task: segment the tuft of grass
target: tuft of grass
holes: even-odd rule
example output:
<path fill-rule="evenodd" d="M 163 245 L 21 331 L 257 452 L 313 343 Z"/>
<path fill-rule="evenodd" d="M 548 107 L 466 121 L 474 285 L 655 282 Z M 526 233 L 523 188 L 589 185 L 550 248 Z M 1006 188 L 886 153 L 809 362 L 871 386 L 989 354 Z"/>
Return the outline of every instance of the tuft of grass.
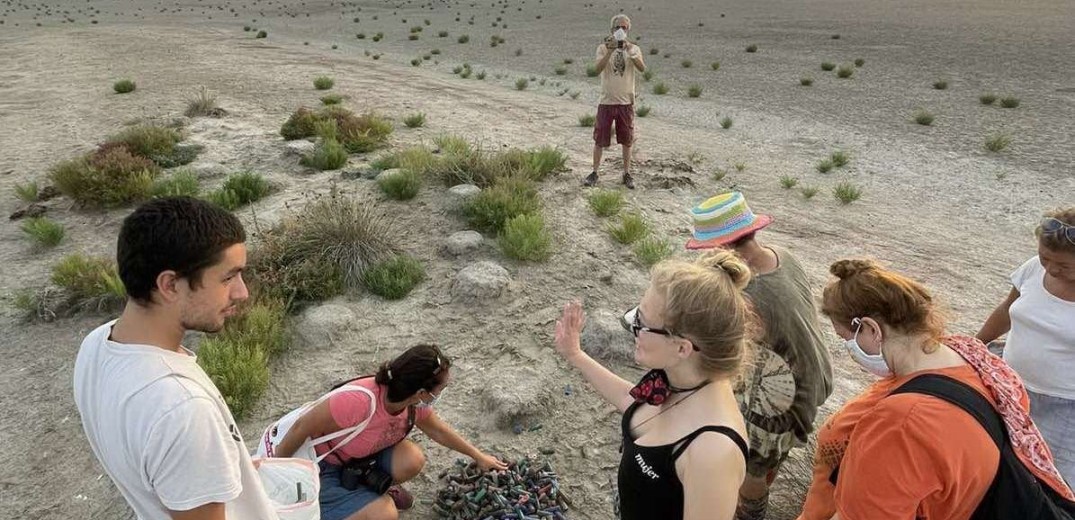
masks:
<path fill-rule="evenodd" d="M 656 47 L 652 47 L 654 48 L 650 48 L 649 53 L 651 55 L 655 55 L 659 54 L 660 50 Z"/>
<path fill-rule="evenodd" d="M 832 159 L 824 159 L 816 164 L 815 169 L 820 173 L 828 173 L 834 168 L 834 164 Z"/>
<path fill-rule="evenodd" d="M 455 135 L 442 135 L 434 137 L 433 141 L 442 151 L 448 154 L 466 154 L 471 152 L 470 144 L 463 138 Z"/>
<path fill-rule="evenodd" d="M 850 157 L 846 152 L 842 151 L 836 151 L 831 154 L 830 159 L 834 166 L 838 168 L 841 168 L 845 166 L 849 163 Z"/>
<path fill-rule="evenodd" d="M 644 71 L 642 75 L 644 80 L 648 82 L 649 81 L 655 76 L 655 71 L 651 69 L 647 68 L 648 69 Z"/>
<path fill-rule="evenodd" d="M 566 66 L 562 65 L 559 65 L 554 68 L 554 73 L 557 75 L 566 75 L 566 74 L 568 70 Z"/>
<path fill-rule="evenodd" d="M 516 260 L 540 262 L 545 260 L 551 255 L 552 237 L 545 224 L 544 218 L 538 213 L 517 215 L 506 222 L 503 229 L 498 236 L 498 244 L 505 255 Z"/>
<path fill-rule="evenodd" d="M 184 170 L 172 174 L 167 177 L 156 180 L 153 185 L 151 191 L 151 195 L 156 198 L 166 197 L 181 196 L 197 197 L 200 191 L 199 180 L 196 174 L 188 170 Z"/>
<path fill-rule="evenodd" d="M 1006 108 L 1016 108 L 1020 105 L 1020 101 L 1017 97 L 1007 96 L 1000 99 L 1000 103 L 1001 107 Z"/>
<path fill-rule="evenodd" d="M 757 52 L 758 48 L 758 46 L 754 44 L 751 44 L 746 47 L 745 51 L 748 53 L 753 53 Z"/>
<path fill-rule="evenodd" d="M 837 77 L 842 79 L 846 79 L 850 78 L 854 74 L 855 68 L 853 65 L 843 65 L 838 68 L 837 73 Z"/>
<path fill-rule="evenodd" d="M 742 162 L 737 162 L 733 165 L 737 172 L 743 172 L 747 167 L 746 163 Z"/>
<path fill-rule="evenodd" d="M 845 205 L 849 204 L 861 198 L 862 192 L 861 188 L 850 182 L 845 181 L 838 184 L 834 187 L 833 191 L 835 198 Z"/>
<path fill-rule="evenodd" d="M 229 211 L 233 211 L 246 205 L 257 201 L 271 193 L 274 189 L 272 185 L 259 174 L 252 172 L 240 172 L 231 175 L 226 179 L 220 188 L 206 195 L 208 200 Z"/>
<path fill-rule="evenodd" d="M 372 265 L 365 270 L 362 281 L 367 290 L 376 295 L 389 300 L 398 300 L 408 295 L 426 277 L 425 268 L 419 260 L 409 255 L 401 254 Z"/>
<path fill-rule="evenodd" d="M 979 96 L 979 100 L 982 105 L 992 105 L 996 101 L 997 97 L 996 95 L 989 93 Z"/>
<path fill-rule="evenodd" d="M 409 200 L 415 197 L 420 190 L 422 183 L 422 178 L 421 173 L 410 169 L 403 169 L 391 175 L 385 174 L 380 175 L 377 180 L 378 187 L 390 198 L 397 200 Z"/>
<path fill-rule="evenodd" d="M 803 86 L 810 86 L 812 85 L 814 80 L 812 78 L 808 77 L 803 77 L 801 78 L 800 79 L 800 85 Z"/>
<path fill-rule="evenodd" d="M 408 35 L 408 39 L 411 41 L 415 41 L 419 39 L 419 35 L 415 33 L 412 33 Z"/>
<path fill-rule="evenodd" d="M 641 213 L 635 212 L 620 215 L 617 223 L 613 224 L 608 224 L 606 228 L 611 237 L 619 243 L 626 245 L 632 244 L 648 236 L 650 231 L 649 227 Z"/>
<path fill-rule="evenodd" d="M 438 37 L 444 38 L 449 36 L 449 31 L 448 31 L 443 30 L 438 32 Z"/>
<path fill-rule="evenodd" d="M 647 237 L 637 242 L 633 249 L 636 260 L 642 265 L 648 268 L 673 255 L 675 250 L 674 246 L 669 239 L 658 237 Z"/>
<path fill-rule="evenodd" d="M 587 77 L 595 77 L 598 75 L 598 71 L 595 65 L 591 64 L 589 64 L 586 68 L 586 73 Z"/>
<path fill-rule="evenodd" d="M 464 44 L 468 43 L 470 39 L 468 35 L 462 35 L 458 37 L 457 42 L 460 44 Z"/>
<path fill-rule="evenodd" d="M 136 88 L 135 82 L 129 79 L 123 79 L 116 81 L 113 85 L 113 90 L 119 94 L 123 94 L 133 92 Z"/>
<path fill-rule="evenodd" d="M 235 418 L 244 418 L 252 410 L 255 403 L 267 388 L 269 379 L 268 356 L 261 346 L 218 337 L 208 337 L 199 344 L 197 362 L 201 366 L 220 392 Z"/>
<path fill-rule="evenodd" d="M 187 108 L 184 113 L 187 117 L 194 117 L 205 116 L 216 117 L 222 115 L 223 110 L 218 106 L 216 96 L 203 85 L 197 93 L 188 100 Z"/>
<path fill-rule="evenodd" d="M 515 83 L 515 90 L 524 90 L 529 86 L 529 81 L 525 78 L 518 78 Z"/>
<path fill-rule="evenodd" d="M 814 186 L 805 186 L 800 188 L 800 192 L 805 199 L 810 199 L 814 197 L 818 193 L 819 189 Z"/>
<path fill-rule="evenodd" d="M 25 202 L 36 202 L 39 198 L 39 188 L 36 181 L 32 181 L 25 184 L 16 183 L 13 189 L 17 198 Z"/>
<path fill-rule="evenodd" d="M 865 64 L 865 60 L 861 58 L 858 58 L 854 60 L 854 64 L 855 66 L 860 68 Z"/>
<path fill-rule="evenodd" d="M 300 160 L 300 164 L 323 171 L 339 169 L 346 164 L 348 157 L 348 151 L 340 142 L 335 139 L 321 139 L 312 152 L 304 156 Z"/>
<path fill-rule="evenodd" d="M 580 92 L 578 91 L 574 91 L 569 94 L 569 97 L 574 100 L 578 99 Z"/>
<path fill-rule="evenodd" d="M 585 127 L 593 127 L 596 121 L 596 117 L 592 114 L 586 114 L 579 117 L 578 121 L 580 126 Z"/>
<path fill-rule="evenodd" d="M 258 39 L 262 39 L 267 38 L 268 33 L 264 30 L 260 30 L 256 35 L 257 40 Z"/>
<path fill-rule="evenodd" d="M 692 61 L 688 59 L 683 59 L 685 60 L 681 60 L 681 66 L 684 68 L 690 68 L 694 65 Z"/>
<path fill-rule="evenodd" d="M 314 79 L 313 82 L 315 89 L 320 90 L 327 90 L 331 89 L 334 85 L 334 79 L 330 77 L 326 76 L 319 76 Z"/>
<path fill-rule="evenodd" d="M 601 217 L 609 217 L 618 214 L 624 204 L 624 200 L 623 193 L 618 190 L 612 190 L 600 189 L 594 191 L 588 195 L 587 200 L 590 207 L 596 216 Z"/>
<path fill-rule="evenodd" d="M 639 117 L 646 117 L 650 114 L 652 109 L 647 105 L 640 105 L 636 110 L 636 115 Z"/>
<path fill-rule="evenodd" d="M 176 129 L 152 125 L 137 125 L 125 129 L 119 133 L 108 138 L 106 142 L 99 148 L 98 153 L 103 153 L 114 148 L 124 148 L 133 154 L 154 162 L 163 167 L 169 167 L 184 164 L 185 157 L 178 157 L 177 145 L 182 139 L 182 134 Z M 186 162 L 192 161 L 194 157 L 190 157 Z"/>
<path fill-rule="evenodd" d="M 710 67 L 711 65 L 711 70 L 716 71 L 720 70 L 721 63 L 718 61 L 713 61 L 715 62 L 711 62 Z"/>
<path fill-rule="evenodd" d="M 480 80 L 484 80 L 485 79 L 487 75 L 485 71 L 483 70 L 475 74 L 476 79 Z"/>
<path fill-rule="evenodd" d="M 403 120 L 406 127 L 411 128 L 416 128 L 424 126 L 426 119 L 426 115 L 422 112 L 418 112 L 407 116 Z"/>
<path fill-rule="evenodd" d="M 290 336 L 287 329 L 287 303 L 279 298 L 256 292 L 249 301 L 241 307 L 239 314 L 227 321 L 224 330 L 212 337 L 236 341 L 249 346 L 258 346 L 270 356 L 285 351 L 290 342 Z"/>
<path fill-rule="evenodd" d="M 724 129 L 729 129 L 732 127 L 733 123 L 733 119 L 730 117 L 725 116 L 727 117 L 722 118 L 720 122 L 720 126 Z"/>
<path fill-rule="evenodd" d="M 492 185 L 465 202 L 463 208 L 463 215 L 473 228 L 483 231 L 497 233 L 503 230 L 507 222 L 516 216 L 537 213 L 540 209 L 540 201 L 537 195 L 537 188 L 534 181 L 522 176 L 510 176 L 496 179 Z"/>
<path fill-rule="evenodd" d="M 36 247 L 44 249 L 53 247 L 59 244 L 65 236 L 65 230 L 63 225 L 46 217 L 35 217 L 26 220 L 21 227 L 24 234 L 33 241 Z"/>
<path fill-rule="evenodd" d="M 1011 144 L 1012 140 L 1011 136 L 1001 133 L 996 133 L 988 137 L 984 143 L 985 149 L 991 152 L 999 152 L 1007 148 Z"/>
<path fill-rule="evenodd" d="M 939 80 L 932 83 L 932 87 L 937 90 L 946 90 L 948 87 L 948 82 L 943 80 Z"/>
<path fill-rule="evenodd" d="M 413 58 L 410 62 L 412 66 L 416 67 L 421 65 L 423 59 L 419 58 Z"/>
<path fill-rule="evenodd" d="M 925 126 L 929 126 L 933 123 L 934 119 L 933 115 L 927 111 L 923 109 L 919 109 L 914 113 L 913 118 L 916 123 Z"/>
<path fill-rule="evenodd" d="M 798 179 L 789 175 L 784 175 L 780 177 L 780 183 L 784 189 L 791 189 L 795 187 L 798 183 Z"/>
<path fill-rule="evenodd" d="M 567 155 L 559 149 L 551 146 L 546 145 L 539 148 L 530 150 L 526 166 L 530 170 L 531 178 L 539 181 L 543 180 L 553 173 L 566 170 Z"/>
<path fill-rule="evenodd" d="M 693 84 L 688 87 L 688 97 L 693 98 L 697 98 L 701 96 L 703 90 L 701 86 L 696 84 Z"/>
<path fill-rule="evenodd" d="M 62 162 L 52 168 L 49 173 L 50 180 L 61 193 L 83 206 L 92 207 L 114 207 L 145 199 L 149 197 L 154 179 L 161 171 L 152 161 L 132 154 L 125 146 L 112 146 L 79 158 Z"/>
<path fill-rule="evenodd" d="M 657 95 L 664 95 L 668 93 L 669 87 L 663 82 L 658 82 L 653 85 L 652 92 Z"/>
<path fill-rule="evenodd" d="M 723 169 L 718 168 L 714 170 L 712 175 L 713 179 L 718 182 L 722 181 L 727 175 L 727 171 Z"/>
<path fill-rule="evenodd" d="M 86 308 L 93 307 L 100 309 L 116 307 L 126 299 L 126 293 L 115 264 L 110 258 L 85 256 L 79 252 L 65 257 L 53 266 L 51 279 L 53 283 L 61 288 L 74 306 Z"/>
<path fill-rule="evenodd" d="M 822 62 L 821 65 L 821 70 L 826 71 L 833 71 L 836 67 L 835 63 L 829 62 Z"/>

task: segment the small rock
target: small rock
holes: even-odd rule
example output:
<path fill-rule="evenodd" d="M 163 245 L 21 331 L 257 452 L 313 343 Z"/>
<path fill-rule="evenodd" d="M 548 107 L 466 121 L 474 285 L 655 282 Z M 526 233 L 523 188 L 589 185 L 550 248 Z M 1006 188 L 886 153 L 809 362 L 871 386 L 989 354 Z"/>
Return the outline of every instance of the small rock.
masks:
<path fill-rule="evenodd" d="M 387 169 L 382 171 L 376 175 L 375 179 L 379 181 L 384 178 L 396 175 L 403 171 L 399 168 L 393 168 Z"/>
<path fill-rule="evenodd" d="M 191 166 L 191 170 L 196 174 L 199 179 L 211 179 L 221 177 L 227 175 L 228 169 L 219 163 L 211 162 L 196 164 Z"/>
<path fill-rule="evenodd" d="M 293 141 L 288 141 L 285 146 L 285 154 L 290 155 L 297 155 L 302 156 L 312 152 L 316 147 L 316 143 L 306 140 L 295 140 Z"/>
<path fill-rule="evenodd" d="M 373 179 L 380 173 L 376 170 L 368 167 L 360 166 L 347 166 L 341 172 L 341 177 L 346 180 Z"/>
<path fill-rule="evenodd" d="M 480 248 L 483 242 L 483 238 L 481 234 L 475 231 L 468 230 L 454 233 L 447 238 L 445 244 L 446 251 L 452 255 L 456 256 L 460 256 L 476 250 Z"/>
<path fill-rule="evenodd" d="M 609 360 L 634 361 L 634 347 L 632 335 L 622 327 L 622 313 L 605 310 L 597 310 L 589 313 L 585 326 L 580 337 L 582 349 L 592 357 Z"/>
<path fill-rule="evenodd" d="M 18 220 L 24 218 L 32 218 L 44 215 L 47 211 L 47 207 L 36 203 L 32 203 L 14 212 L 9 216 L 9 220 Z"/>
<path fill-rule="evenodd" d="M 464 200 L 473 196 L 481 192 L 480 188 L 472 184 L 462 184 L 454 186 L 448 190 L 449 194 L 458 200 Z"/>
<path fill-rule="evenodd" d="M 451 293 L 453 301 L 480 302 L 499 297 L 511 279 L 508 271 L 498 264 L 487 261 L 483 261 L 469 265 L 459 272 L 451 288 Z"/>
<path fill-rule="evenodd" d="M 352 324 L 356 321 L 356 316 L 350 308 L 339 304 L 327 303 L 306 309 L 298 319 L 295 327 L 296 335 L 304 344 L 316 347 L 327 347 L 350 337 Z"/>
<path fill-rule="evenodd" d="M 539 371 L 529 366 L 504 367 L 488 377 L 481 389 L 480 402 L 489 415 L 493 417 L 498 427 L 520 433 L 527 430 L 526 424 L 537 425 L 541 423 L 540 419 L 547 416 L 552 410 L 553 402 L 551 389 Z"/>
<path fill-rule="evenodd" d="M 38 195 L 38 201 L 46 201 L 61 195 L 59 191 L 54 185 L 48 185 L 41 189 Z"/>

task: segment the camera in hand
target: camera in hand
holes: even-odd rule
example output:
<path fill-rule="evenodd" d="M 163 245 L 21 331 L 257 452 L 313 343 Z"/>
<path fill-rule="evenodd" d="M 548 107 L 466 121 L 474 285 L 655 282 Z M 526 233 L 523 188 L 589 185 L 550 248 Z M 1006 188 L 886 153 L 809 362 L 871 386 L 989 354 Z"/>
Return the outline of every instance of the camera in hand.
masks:
<path fill-rule="evenodd" d="M 345 489 L 351 491 L 363 486 L 379 494 L 384 495 L 392 484 L 392 479 L 391 475 L 377 468 L 375 459 L 371 457 L 363 459 L 352 459 L 343 466 L 340 477 L 340 485 Z"/>
<path fill-rule="evenodd" d="M 620 49 L 624 48 L 624 46 L 625 42 L 622 40 L 618 40 L 617 43 L 617 48 L 621 48 Z"/>

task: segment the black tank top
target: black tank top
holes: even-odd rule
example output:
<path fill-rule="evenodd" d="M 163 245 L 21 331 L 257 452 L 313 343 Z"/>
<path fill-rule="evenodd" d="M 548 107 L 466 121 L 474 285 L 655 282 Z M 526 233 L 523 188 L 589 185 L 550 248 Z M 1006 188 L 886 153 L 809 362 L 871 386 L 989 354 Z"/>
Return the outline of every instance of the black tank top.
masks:
<path fill-rule="evenodd" d="M 706 432 L 716 432 L 726 436 L 736 443 L 746 460 L 748 450 L 746 442 L 735 430 L 725 426 L 704 426 L 673 443 L 660 446 L 637 446 L 630 432 L 630 421 L 640 404 L 635 402 L 625 411 L 622 423 L 622 456 L 618 472 L 619 501 L 621 520 L 682 520 L 684 508 L 683 486 L 677 475 L 675 463 L 678 458 L 694 439 Z"/>

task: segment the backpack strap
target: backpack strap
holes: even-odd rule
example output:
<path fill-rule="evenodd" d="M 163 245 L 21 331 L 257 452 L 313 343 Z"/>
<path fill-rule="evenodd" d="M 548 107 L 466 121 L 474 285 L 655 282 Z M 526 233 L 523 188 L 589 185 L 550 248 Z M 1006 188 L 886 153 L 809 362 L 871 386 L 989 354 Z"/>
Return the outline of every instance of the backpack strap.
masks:
<path fill-rule="evenodd" d="M 377 400 L 375 395 L 371 390 L 359 385 L 345 385 L 335 389 L 321 397 L 310 406 L 308 410 L 325 401 L 333 395 L 346 392 L 357 391 L 364 393 L 370 398 L 370 407 L 369 414 L 365 420 L 357 425 L 339 430 L 311 440 L 311 445 L 316 446 L 329 441 L 344 437 L 343 439 L 325 453 L 317 457 L 314 462 L 318 463 L 332 453 L 341 447 L 347 444 L 365 430 L 374 417 L 377 406 Z"/>
<path fill-rule="evenodd" d="M 722 434 L 732 440 L 743 454 L 744 459 L 748 459 L 748 449 L 747 444 L 739 433 L 732 429 L 726 426 L 719 426 L 711 425 L 702 427 L 689 434 L 676 443 L 677 446 L 672 453 L 671 462 L 674 463 L 697 437 L 706 432 L 714 432 Z"/>
<path fill-rule="evenodd" d="M 1007 442 L 1007 433 L 1002 420 L 992 404 L 980 393 L 968 385 L 955 379 L 937 374 L 923 374 L 908 381 L 888 395 L 894 395 L 904 393 L 915 393 L 927 395 L 942 399 L 961 408 L 977 420 L 990 436 L 1000 450 Z"/>

